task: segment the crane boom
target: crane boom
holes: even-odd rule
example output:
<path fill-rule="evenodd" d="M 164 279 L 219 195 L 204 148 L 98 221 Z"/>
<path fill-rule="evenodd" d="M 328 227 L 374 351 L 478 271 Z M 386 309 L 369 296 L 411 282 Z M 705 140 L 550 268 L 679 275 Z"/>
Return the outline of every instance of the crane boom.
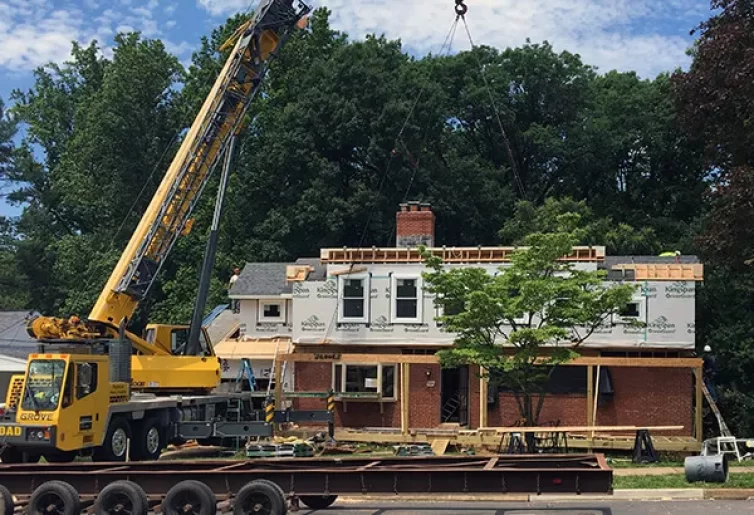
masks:
<path fill-rule="evenodd" d="M 91 339 L 116 336 L 118 325 L 124 320 L 130 320 L 139 305 L 152 286 L 169 253 L 179 236 L 188 232 L 191 226 L 190 216 L 212 172 L 226 148 L 232 136 L 238 133 L 252 100 L 257 96 L 270 64 L 283 44 L 311 8 L 299 0 L 294 8 L 294 0 L 261 0 L 251 20 L 240 27 L 223 47 L 234 44 L 230 55 L 183 141 L 176 155 L 87 319 L 58 319 L 43 317 L 29 323 L 29 333 L 39 339 Z M 137 350 L 149 354 L 165 354 L 133 335 L 129 336 Z"/>

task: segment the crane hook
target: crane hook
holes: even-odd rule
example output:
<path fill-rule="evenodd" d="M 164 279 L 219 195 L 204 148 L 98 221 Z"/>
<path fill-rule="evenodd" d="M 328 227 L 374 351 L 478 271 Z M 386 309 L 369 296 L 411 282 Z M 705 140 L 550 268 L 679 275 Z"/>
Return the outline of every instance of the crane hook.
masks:
<path fill-rule="evenodd" d="M 455 0 L 456 5 L 455 6 L 455 11 L 458 16 L 463 16 L 467 13 L 468 9 L 468 8 L 464 2 L 466 1 L 464 0 Z"/>

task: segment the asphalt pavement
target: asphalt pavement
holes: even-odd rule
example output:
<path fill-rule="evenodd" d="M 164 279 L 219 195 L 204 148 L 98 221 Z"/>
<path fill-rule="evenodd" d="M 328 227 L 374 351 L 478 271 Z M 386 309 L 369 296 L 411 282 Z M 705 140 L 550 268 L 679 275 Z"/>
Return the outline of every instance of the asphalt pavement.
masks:
<path fill-rule="evenodd" d="M 518 503 L 492 502 L 389 502 L 385 501 L 375 502 L 337 502 L 328 510 L 311 510 L 303 507 L 295 515 L 489 515 L 708 515 L 727 514 L 754 515 L 754 501 L 686 501 L 596 502 Z"/>

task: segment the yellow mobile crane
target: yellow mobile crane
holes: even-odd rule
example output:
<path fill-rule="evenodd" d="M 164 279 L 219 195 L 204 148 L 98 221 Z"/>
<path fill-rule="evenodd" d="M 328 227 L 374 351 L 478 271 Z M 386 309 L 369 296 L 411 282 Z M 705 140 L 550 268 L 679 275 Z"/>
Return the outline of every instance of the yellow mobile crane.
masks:
<path fill-rule="evenodd" d="M 252 19 L 241 26 L 221 49 L 232 48 L 231 53 L 87 319 L 39 317 L 28 323 L 28 333 L 40 342 L 40 352 L 29 356 L 26 375 L 13 377 L 6 401 L 6 412 L 0 426 L 0 444 L 5 444 L 0 459 L 5 462 L 36 460 L 43 454 L 48 461 L 69 461 L 86 450 L 96 460 L 123 461 L 130 441 L 132 459 L 156 459 L 166 443 L 187 438 L 209 439 L 269 434 L 270 422 L 253 409 L 250 399 L 215 392 L 221 378 L 219 362 L 201 325 L 217 235 L 217 227 L 233 149 L 233 141 L 274 57 L 297 26 L 303 29 L 310 6 L 295 0 L 261 0 Z M 125 329 L 140 301 L 147 295 L 176 240 L 191 229 L 190 215 L 222 154 L 226 158 L 191 326 L 149 324 L 143 338 Z"/>

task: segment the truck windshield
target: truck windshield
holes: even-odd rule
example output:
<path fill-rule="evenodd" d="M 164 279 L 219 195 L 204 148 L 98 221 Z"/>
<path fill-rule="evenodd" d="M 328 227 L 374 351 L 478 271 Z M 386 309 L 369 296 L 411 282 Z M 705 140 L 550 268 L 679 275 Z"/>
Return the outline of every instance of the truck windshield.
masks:
<path fill-rule="evenodd" d="M 63 383 L 63 379 L 65 368 L 65 362 L 62 360 L 34 360 L 29 364 L 28 375 L 26 379 L 25 391 L 22 402 L 22 407 L 25 410 L 44 411 L 54 411 L 57 407 L 60 400 Z"/>

